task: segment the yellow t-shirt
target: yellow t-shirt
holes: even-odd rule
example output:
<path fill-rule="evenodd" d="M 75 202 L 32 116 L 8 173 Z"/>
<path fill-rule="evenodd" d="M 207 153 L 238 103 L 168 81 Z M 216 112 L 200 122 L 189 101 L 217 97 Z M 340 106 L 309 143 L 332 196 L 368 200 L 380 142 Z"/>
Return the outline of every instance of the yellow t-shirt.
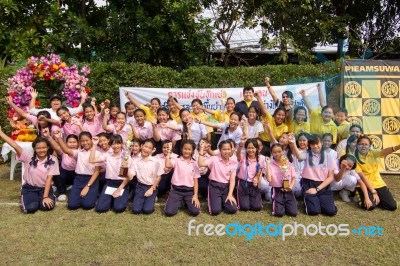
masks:
<path fill-rule="evenodd" d="M 288 126 L 284 123 L 278 126 L 276 125 L 275 120 L 270 113 L 268 113 L 264 115 L 263 114 L 262 118 L 268 120 L 269 123 L 271 127 L 272 132 L 276 140 L 285 132 L 288 132 Z M 265 131 L 259 134 L 259 138 L 264 141 L 269 142 L 271 141 L 269 134 L 268 135 L 267 131 Z"/>
<path fill-rule="evenodd" d="M 324 122 L 321 116 L 321 112 L 322 108 L 318 107 L 317 109 L 311 109 L 309 110 L 310 114 L 310 133 L 313 134 L 317 134 L 321 136 L 326 133 L 331 133 L 333 136 L 333 144 L 337 143 L 337 127 L 333 120 L 331 119 L 328 123 L 324 123 Z"/>
<path fill-rule="evenodd" d="M 178 124 L 181 124 L 182 122 L 179 114 L 179 110 L 176 115 L 175 113 L 174 115 L 171 111 L 170 114 L 171 118 Z"/>
<path fill-rule="evenodd" d="M 364 164 L 362 164 L 358 162 L 355 170 L 357 173 L 362 172 L 369 181 L 373 187 L 374 189 L 380 188 L 386 186 L 386 184 L 383 180 L 379 172 L 379 168 L 380 156 L 381 150 L 371 150 L 366 154 L 368 155 L 364 156 L 360 155 L 360 160 L 364 162 Z"/>
<path fill-rule="evenodd" d="M 209 116 L 203 112 L 202 112 L 197 115 L 195 114 L 191 111 L 191 114 L 193 118 L 195 118 L 199 119 L 203 121 L 210 121 Z M 207 129 L 209 133 L 212 132 L 213 132 L 213 128 L 211 127 L 207 127 Z"/>
<path fill-rule="evenodd" d="M 289 124 L 289 131 L 294 133 L 296 137 L 302 132 L 310 133 L 310 122 L 303 122 L 299 124 L 294 120 L 292 120 Z"/>
<path fill-rule="evenodd" d="M 150 122 L 155 122 L 153 123 L 157 122 L 157 116 L 155 112 L 150 108 L 144 105 L 142 105 L 141 104 L 140 109 L 144 110 L 146 116 L 146 120 Z"/>
<path fill-rule="evenodd" d="M 223 112 L 219 110 L 217 110 L 211 117 L 217 121 L 221 123 L 229 123 L 230 119 L 230 114 L 232 113 Z"/>
<path fill-rule="evenodd" d="M 350 134 L 349 130 L 350 128 L 350 123 L 346 121 L 344 121 L 338 126 L 337 127 L 337 142 L 339 142 L 344 139 L 348 138 Z"/>

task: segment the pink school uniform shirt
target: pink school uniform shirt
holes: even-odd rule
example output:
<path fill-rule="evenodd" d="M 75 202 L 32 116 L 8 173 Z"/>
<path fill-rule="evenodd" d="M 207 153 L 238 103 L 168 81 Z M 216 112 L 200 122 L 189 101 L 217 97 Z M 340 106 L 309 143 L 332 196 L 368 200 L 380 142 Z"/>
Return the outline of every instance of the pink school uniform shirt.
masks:
<path fill-rule="evenodd" d="M 66 170 L 69 171 L 75 171 L 76 166 L 77 162 L 76 158 L 72 157 L 74 156 L 69 156 L 69 155 L 63 152 L 61 154 L 61 167 Z"/>
<path fill-rule="evenodd" d="M 139 138 L 142 140 L 153 138 L 153 128 L 151 123 L 145 120 L 143 126 L 138 125 L 138 124 L 135 120 L 135 122 L 133 125 L 136 131 L 139 135 Z"/>
<path fill-rule="evenodd" d="M 156 157 L 150 156 L 146 158 L 140 158 L 134 162 L 134 171 L 136 175 L 138 182 L 145 185 L 153 185 L 155 182 L 158 176 L 164 175 L 164 171 L 159 160 Z"/>
<path fill-rule="evenodd" d="M 122 152 L 118 155 L 107 153 L 101 154 L 98 158 L 102 160 L 101 164 L 100 162 L 94 165 L 101 166 L 105 165 L 106 169 L 105 179 L 112 180 L 122 180 L 126 179 L 118 176 L 119 172 L 121 166 L 124 161 L 124 157 L 122 153 Z M 133 163 L 133 159 L 129 156 L 128 157 L 126 167 L 128 167 L 128 171 L 132 174 Z"/>
<path fill-rule="evenodd" d="M 161 139 L 161 141 L 167 140 L 176 141 L 181 139 L 181 137 L 178 132 L 180 132 L 167 127 L 163 128 L 160 124 L 157 124 L 156 127 Z M 176 122 L 173 120 L 168 120 L 167 125 L 172 125 L 176 127 L 178 126 Z"/>
<path fill-rule="evenodd" d="M 291 182 L 292 178 L 296 176 L 296 173 L 293 164 L 289 162 L 287 162 L 288 170 L 285 174 L 281 171 L 281 167 L 276 161 L 272 159 L 271 163 L 268 165 L 270 166 L 268 170 L 271 171 L 271 182 L 269 182 L 269 185 L 273 187 L 281 188 L 283 185 L 283 181 L 285 177 Z"/>
<path fill-rule="evenodd" d="M 100 133 L 104 132 L 103 128 L 102 127 L 102 122 L 103 118 L 101 114 L 99 113 L 94 116 L 93 121 L 83 120 L 83 116 L 81 119 L 81 123 L 83 128 L 83 131 L 87 131 L 91 133 L 92 136 L 95 136 Z"/>
<path fill-rule="evenodd" d="M 329 172 L 330 171 L 334 171 L 337 167 L 337 165 L 335 159 L 337 158 L 334 158 L 327 153 L 325 151 L 324 158 L 324 162 L 321 164 L 319 164 L 320 158 L 320 154 L 312 154 L 312 159 L 313 165 L 312 167 L 309 163 L 309 154 L 307 153 L 306 152 L 305 163 L 302 173 L 302 177 L 308 179 L 315 181 L 323 181 L 327 179 Z M 304 151 L 302 155 L 304 158 Z"/>
<path fill-rule="evenodd" d="M 115 124 L 111 124 L 107 126 L 107 132 L 110 132 L 114 134 L 119 134 L 122 138 L 124 143 L 125 142 L 126 142 L 128 138 L 128 136 L 132 134 L 132 129 L 131 125 L 129 125 L 125 124 L 121 130 L 117 132 L 115 126 Z"/>
<path fill-rule="evenodd" d="M 71 134 L 73 134 L 77 136 L 79 136 L 79 135 L 82 131 L 80 127 L 73 122 L 76 120 L 80 121 L 79 120 L 79 119 L 75 117 L 71 118 L 71 123 L 65 121 L 65 122 L 63 125 L 60 121 L 61 125 L 61 127 L 63 134 L 64 137 L 66 137 Z"/>
<path fill-rule="evenodd" d="M 91 150 L 85 150 L 80 148 L 76 150 L 73 150 L 73 157 L 77 159 L 77 163 L 75 171 L 77 175 L 92 175 L 94 172 L 96 165 L 94 164 L 89 163 L 90 151 Z M 100 155 L 96 150 L 96 157 L 97 157 L 101 156 Z"/>
<path fill-rule="evenodd" d="M 263 160 L 259 155 L 258 161 L 258 163 L 256 159 L 246 159 L 246 156 L 242 156 L 241 161 L 239 163 L 239 168 L 238 178 L 243 179 L 241 180 L 246 180 L 246 171 L 247 173 L 247 181 L 249 182 L 253 182 L 254 178 L 257 173 L 257 162 L 259 165 L 259 169 L 261 169 L 261 170 L 265 168 L 265 159 Z M 246 166 L 246 165 L 248 161 L 248 166 Z"/>
<path fill-rule="evenodd" d="M 170 172 L 171 170 L 171 169 L 167 171 L 165 171 L 165 158 L 166 158 L 164 154 L 162 153 L 158 154 L 155 157 L 160 161 L 162 169 L 164 170 L 164 173 L 162 174 L 166 174 Z M 174 153 L 171 153 L 171 159 L 176 158 L 178 158 L 178 155 Z"/>
<path fill-rule="evenodd" d="M 98 146 L 96 148 L 96 157 L 97 155 L 102 156 L 106 156 L 106 154 L 112 155 L 113 153 L 113 152 L 112 148 L 107 149 L 109 150 L 104 150 Z M 106 163 L 104 162 L 102 163 L 98 163 L 97 167 L 98 166 L 100 166 L 100 172 L 105 172 L 106 170 Z"/>
<path fill-rule="evenodd" d="M 234 160 L 230 159 L 229 160 L 228 162 L 224 162 L 222 158 L 219 156 L 212 156 L 209 160 L 208 165 L 210 172 L 209 179 L 220 183 L 229 183 L 230 178 L 236 174 L 236 171 L 238 166 L 238 162 Z"/>
<path fill-rule="evenodd" d="M 34 125 L 37 130 L 39 130 L 38 120 L 37 117 L 36 117 L 32 115 L 26 115 L 26 118 Z M 55 137 L 53 132 L 60 131 L 60 127 L 52 123 L 50 133 L 53 138 Z M 41 128 L 40 135 L 43 135 L 43 129 L 45 128 Z"/>
<path fill-rule="evenodd" d="M 33 154 L 32 152 L 28 152 L 23 150 L 19 157 L 17 155 L 16 159 L 24 163 L 25 171 L 23 177 L 27 184 L 37 187 L 41 187 L 41 188 L 45 187 L 47 177 L 51 175 L 52 176 L 60 174 L 59 170 L 59 166 L 57 158 L 51 155 L 50 158 L 54 163 L 50 165 L 45 165 L 47 160 L 47 156 L 44 160 L 38 161 L 36 168 L 30 165 Z"/>
<path fill-rule="evenodd" d="M 192 159 L 189 162 L 183 158 L 181 157 L 180 157 L 172 159 L 171 157 L 171 162 L 173 166 L 174 170 L 174 172 L 171 180 L 171 184 L 176 186 L 180 186 L 193 187 L 194 185 L 194 178 L 199 178 L 200 174 L 198 165 L 196 161 Z"/>

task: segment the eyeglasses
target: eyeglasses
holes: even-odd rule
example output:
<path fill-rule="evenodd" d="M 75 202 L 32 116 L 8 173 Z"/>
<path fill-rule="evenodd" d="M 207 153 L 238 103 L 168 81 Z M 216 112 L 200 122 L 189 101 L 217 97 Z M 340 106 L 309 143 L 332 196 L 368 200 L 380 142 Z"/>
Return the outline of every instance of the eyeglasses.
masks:
<path fill-rule="evenodd" d="M 371 145 L 369 144 L 357 144 L 358 146 L 362 146 L 367 147 Z"/>

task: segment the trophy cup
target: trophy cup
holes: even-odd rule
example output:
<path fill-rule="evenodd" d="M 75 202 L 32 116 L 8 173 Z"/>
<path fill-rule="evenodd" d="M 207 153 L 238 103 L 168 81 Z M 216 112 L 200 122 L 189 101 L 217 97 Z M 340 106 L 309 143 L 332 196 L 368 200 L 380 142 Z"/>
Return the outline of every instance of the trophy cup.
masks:
<path fill-rule="evenodd" d="M 289 168 L 287 164 L 288 160 L 289 159 L 285 156 L 283 156 L 281 160 L 281 164 L 280 168 L 282 173 L 283 173 L 283 189 L 288 190 L 290 186 L 289 178 L 288 174 Z"/>
<path fill-rule="evenodd" d="M 131 156 L 131 152 L 133 147 L 133 143 L 129 140 L 127 140 L 124 144 L 123 148 L 122 157 L 123 157 L 119 172 L 118 176 L 120 177 L 124 177 L 124 178 L 128 177 L 128 169 L 127 165 L 129 157 Z"/>

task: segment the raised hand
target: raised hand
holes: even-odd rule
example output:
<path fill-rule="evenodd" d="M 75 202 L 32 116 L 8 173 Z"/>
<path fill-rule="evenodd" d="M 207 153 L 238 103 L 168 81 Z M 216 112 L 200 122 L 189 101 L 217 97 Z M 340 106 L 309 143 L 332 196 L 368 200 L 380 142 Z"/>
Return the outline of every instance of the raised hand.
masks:
<path fill-rule="evenodd" d="M 50 136 L 50 133 L 48 128 L 44 128 L 42 131 L 43 138 L 44 137 L 46 138 Z"/>
<path fill-rule="evenodd" d="M 94 137 L 93 135 L 92 140 L 94 146 L 98 145 L 99 141 L 99 137 L 95 136 Z"/>
<path fill-rule="evenodd" d="M 30 93 L 31 97 L 36 99 L 38 95 L 38 94 L 37 90 L 32 88 L 30 91 Z"/>
<path fill-rule="evenodd" d="M 305 97 L 305 90 L 303 89 L 302 88 L 299 92 L 299 94 L 303 97 Z"/>
<path fill-rule="evenodd" d="M 55 130 L 57 131 L 54 131 L 54 135 L 57 139 L 61 139 L 61 132 L 59 130 Z"/>
<path fill-rule="evenodd" d="M 267 75 L 265 78 L 265 82 L 268 87 L 270 84 L 270 79 Z"/>

